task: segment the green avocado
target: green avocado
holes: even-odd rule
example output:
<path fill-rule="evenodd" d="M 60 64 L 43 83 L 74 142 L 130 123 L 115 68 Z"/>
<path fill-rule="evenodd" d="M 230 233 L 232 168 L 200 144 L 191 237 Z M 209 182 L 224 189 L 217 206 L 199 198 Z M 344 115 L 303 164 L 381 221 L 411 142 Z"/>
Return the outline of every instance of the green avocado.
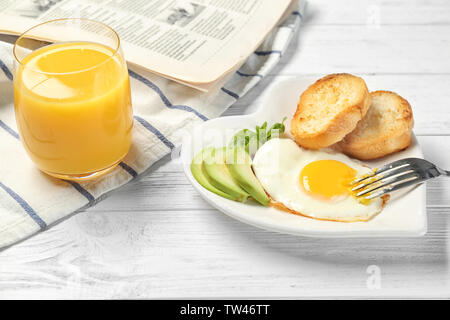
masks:
<path fill-rule="evenodd" d="M 205 155 L 212 152 L 215 149 L 211 147 L 203 150 L 196 155 L 193 159 L 190 166 L 191 171 L 194 177 L 198 183 L 208 190 L 222 197 L 232 200 L 237 200 L 237 198 L 230 195 L 218 189 L 212 185 L 208 176 L 205 171 L 204 164 L 204 159 Z"/>
<path fill-rule="evenodd" d="M 268 206 L 270 200 L 253 171 L 251 165 L 251 159 L 248 153 L 243 147 L 228 148 L 226 157 L 227 161 L 227 166 L 231 175 L 246 192 L 257 201 L 264 206 Z"/>
<path fill-rule="evenodd" d="M 218 148 L 211 151 L 204 153 L 204 161 L 203 163 L 205 171 L 207 175 L 210 179 L 209 180 L 214 187 L 231 196 L 235 198 L 236 201 L 244 202 L 248 198 L 249 194 L 243 189 L 239 185 L 233 178 L 225 162 L 226 152 L 226 148 Z"/>

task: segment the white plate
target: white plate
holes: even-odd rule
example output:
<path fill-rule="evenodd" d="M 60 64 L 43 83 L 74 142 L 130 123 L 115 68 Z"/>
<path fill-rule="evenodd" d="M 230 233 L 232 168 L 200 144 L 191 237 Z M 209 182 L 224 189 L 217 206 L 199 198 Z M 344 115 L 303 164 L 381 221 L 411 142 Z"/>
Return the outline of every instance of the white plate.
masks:
<path fill-rule="evenodd" d="M 256 125 L 261 125 L 264 121 L 268 121 L 268 126 L 276 122 L 280 122 L 285 115 L 287 117 L 286 126 L 286 132 L 290 131 L 290 121 L 296 109 L 296 105 L 300 94 L 311 82 L 301 78 L 296 78 L 274 84 L 261 99 L 262 103 L 256 113 L 248 115 L 223 117 L 207 121 L 196 128 L 191 136 L 185 137 L 182 147 L 181 158 L 186 176 L 192 184 L 206 201 L 219 210 L 232 217 L 245 223 L 268 230 L 296 235 L 319 237 L 403 237 L 422 236 L 426 231 L 426 190 L 424 184 L 408 190 L 401 190 L 393 194 L 382 212 L 368 222 L 357 222 L 347 223 L 317 220 L 292 214 L 270 207 L 264 207 L 253 202 L 241 203 L 223 198 L 207 190 L 200 185 L 191 174 L 190 165 L 193 156 L 203 148 L 212 145 L 218 147 L 226 145 L 235 132 L 243 128 L 254 129 Z M 410 146 L 405 150 L 384 158 L 380 161 L 373 161 L 365 162 L 373 168 L 398 159 L 409 157 L 423 157 L 420 147 L 415 137 Z"/>

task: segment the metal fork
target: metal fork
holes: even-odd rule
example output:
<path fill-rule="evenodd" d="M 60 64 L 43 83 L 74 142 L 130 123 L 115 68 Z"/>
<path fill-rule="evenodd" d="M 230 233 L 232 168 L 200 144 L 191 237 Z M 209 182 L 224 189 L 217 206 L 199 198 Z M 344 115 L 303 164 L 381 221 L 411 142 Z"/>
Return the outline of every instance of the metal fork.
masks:
<path fill-rule="evenodd" d="M 350 185 L 354 186 L 351 192 L 358 192 L 354 195 L 357 197 L 363 197 L 367 199 L 371 199 L 379 197 L 402 188 L 422 183 L 427 180 L 443 175 L 446 176 L 450 176 L 450 171 L 448 171 L 441 169 L 432 163 L 426 160 L 418 158 L 405 158 L 388 164 L 377 169 L 371 174 L 360 177 L 354 180 Z"/>

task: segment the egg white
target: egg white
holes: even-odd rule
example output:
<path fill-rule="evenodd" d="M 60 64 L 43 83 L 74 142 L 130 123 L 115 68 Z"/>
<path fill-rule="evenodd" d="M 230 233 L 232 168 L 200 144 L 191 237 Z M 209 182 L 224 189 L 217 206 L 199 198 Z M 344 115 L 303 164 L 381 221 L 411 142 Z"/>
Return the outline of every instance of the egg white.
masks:
<path fill-rule="evenodd" d="M 284 138 L 276 138 L 268 141 L 256 152 L 252 165 L 257 177 L 266 191 L 274 201 L 299 214 L 317 219 L 347 222 L 360 221 L 367 221 L 380 212 L 384 204 L 384 200 L 379 198 L 373 199 L 369 204 L 363 204 L 351 196 L 344 197 L 331 201 L 321 200 L 306 193 L 300 183 L 299 177 L 303 167 L 311 162 L 319 160 L 337 160 L 356 170 L 358 175 L 370 173 L 371 169 L 345 155 L 329 150 L 309 150 L 299 147 L 293 140 Z"/>

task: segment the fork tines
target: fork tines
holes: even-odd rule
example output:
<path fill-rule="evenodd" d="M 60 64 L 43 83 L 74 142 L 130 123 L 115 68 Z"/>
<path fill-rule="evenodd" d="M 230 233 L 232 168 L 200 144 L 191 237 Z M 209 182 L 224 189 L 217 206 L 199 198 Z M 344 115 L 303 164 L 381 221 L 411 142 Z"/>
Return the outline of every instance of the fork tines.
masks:
<path fill-rule="evenodd" d="M 357 197 L 363 197 L 367 199 L 372 199 L 401 188 L 418 183 L 421 180 L 419 175 L 409 163 L 404 159 L 393 162 L 374 171 L 372 174 L 361 177 L 353 181 L 350 185 L 354 186 L 351 190 L 354 192 L 359 191 L 354 195 Z"/>

